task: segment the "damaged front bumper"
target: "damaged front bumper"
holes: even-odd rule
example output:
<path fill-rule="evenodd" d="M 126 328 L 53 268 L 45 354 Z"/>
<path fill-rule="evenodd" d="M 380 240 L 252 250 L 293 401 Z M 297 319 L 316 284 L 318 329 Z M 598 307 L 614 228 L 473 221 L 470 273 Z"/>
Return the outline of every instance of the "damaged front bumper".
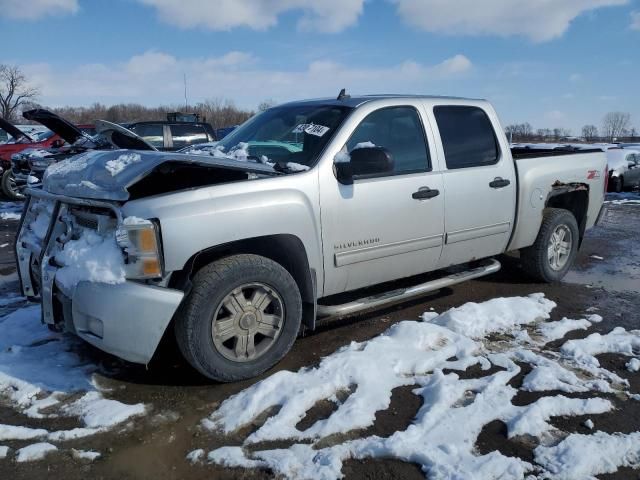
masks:
<path fill-rule="evenodd" d="M 150 361 L 167 327 L 184 296 L 182 291 L 131 281 L 115 284 L 80 282 L 70 292 L 56 283 L 56 272 L 60 268 L 55 261 L 55 255 L 71 237 L 75 223 L 83 220 L 85 228 L 91 220 L 75 218 L 72 209 L 78 207 L 101 210 L 110 214 L 94 222 L 96 228 L 106 221 L 120 226 L 123 222 L 122 214 L 116 205 L 110 203 L 56 195 L 40 190 L 30 189 L 16 239 L 15 248 L 21 287 L 24 295 L 32 299 L 39 297 L 42 307 L 42 322 L 73 332 L 96 347 L 131 362 L 146 364 Z M 40 215 L 47 217 L 46 230 L 45 235 L 35 235 L 30 228 Z"/>

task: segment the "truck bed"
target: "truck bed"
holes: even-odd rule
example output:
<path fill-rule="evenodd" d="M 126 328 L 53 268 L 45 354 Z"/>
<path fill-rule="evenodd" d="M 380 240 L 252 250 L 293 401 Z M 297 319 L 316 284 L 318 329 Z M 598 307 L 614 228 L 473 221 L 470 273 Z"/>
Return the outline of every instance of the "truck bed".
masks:
<path fill-rule="evenodd" d="M 590 153 L 602 153 L 602 150 L 597 148 L 583 149 L 579 149 L 571 147 L 563 148 L 556 148 L 552 149 L 546 148 L 527 148 L 518 147 L 510 149 L 514 160 L 527 159 L 537 157 L 543 157 L 562 156 L 579 154 Z"/>

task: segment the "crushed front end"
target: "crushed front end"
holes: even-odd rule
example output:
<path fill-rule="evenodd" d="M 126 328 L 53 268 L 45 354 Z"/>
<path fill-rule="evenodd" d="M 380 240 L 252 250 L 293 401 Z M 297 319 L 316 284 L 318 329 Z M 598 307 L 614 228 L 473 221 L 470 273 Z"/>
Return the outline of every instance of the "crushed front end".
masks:
<path fill-rule="evenodd" d="M 42 305 L 42 321 L 53 328 L 72 332 L 101 349 L 130 361 L 145 364 L 149 362 L 164 332 L 183 297 L 183 292 L 160 286 L 163 274 L 158 224 L 142 219 L 123 219 L 119 206 L 115 203 L 57 195 L 38 189 L 30 189 L 21 220 L 15 246 L 19 273 L 23 294 L 32 299 L 38 299 Z"/>

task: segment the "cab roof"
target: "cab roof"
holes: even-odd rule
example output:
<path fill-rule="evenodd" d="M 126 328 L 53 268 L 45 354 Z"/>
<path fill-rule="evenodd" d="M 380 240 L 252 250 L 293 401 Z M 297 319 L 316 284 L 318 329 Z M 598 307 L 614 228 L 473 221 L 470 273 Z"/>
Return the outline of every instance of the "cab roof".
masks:
<path fill-rule="evenodd" d="M 393 94 L 380 94 L 378 95 L 356 95 L 344 97 L 340 99 L 328 97 L 288 102 L 280 106 L 309 105 L 341 105 L 356 108 L 366 103 L 378 100 L 399 99 L 397 100 L 406 99 L 445 100 L 455 100 L 453 101 L 467 100 L 470 102 L 484 101 L 483 100 L 449 96 L 421 95 Z"/>

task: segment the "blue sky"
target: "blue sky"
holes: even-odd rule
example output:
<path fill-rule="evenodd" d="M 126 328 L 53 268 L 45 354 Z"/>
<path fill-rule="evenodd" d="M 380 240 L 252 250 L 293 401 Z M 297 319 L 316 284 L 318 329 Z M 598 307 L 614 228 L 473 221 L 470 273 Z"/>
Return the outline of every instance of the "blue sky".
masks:
<path fill-rule="evenodd" d="M 640 0 L 229 0 L 0 0 L 0 26 L 5 43 L 0 62 L 20 65 L 41 92 L 41 103 L 51 106 L 135 102 L 151 105 L 183 102 L 183 74 L 187 74 L 189 100 L 230 99 L 241 107 L 254 108 L 262 100 L 286 101 L 299 98 L 334 95 L 343 87 L 354 93 L 418 93 L 482 97 L 493 101 L 504 123 L 527 121 L 537 127 L 567 127 L 576 132 L 588 122 L 599 126 L 606 111 L 630 111 L 634 125 L 640 127 Z"/>

